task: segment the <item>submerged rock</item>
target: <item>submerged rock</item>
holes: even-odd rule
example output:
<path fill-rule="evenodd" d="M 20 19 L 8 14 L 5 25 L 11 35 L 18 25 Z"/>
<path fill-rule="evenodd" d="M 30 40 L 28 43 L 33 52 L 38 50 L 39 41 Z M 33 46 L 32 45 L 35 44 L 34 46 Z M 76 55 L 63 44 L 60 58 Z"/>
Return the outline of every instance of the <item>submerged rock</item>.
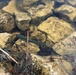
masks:
<path fill-rule="evenodd" d="M 69 35 L 74 31 L 74 28 L 68 23 L 63 20 L 59 19 L 56 17 L 51 17 L 49 18 L 43 22 L 38 26 L 38 29 L 46 33 L 48 38 L 55 43 Z M 64 32 L 64 30 L 65 30 L 65 31 Z"/>
<path fill-rule="evenodd" d="M 75 7 L 76 7 L 76 0 L 65 0 L 66 3 Z"/>
<path fill-rule="evenodd" d="M 10 37 L 12 35 L 8 33 L 0 33 L 0 47 L 2 48 L 6 47 L 6 43 Z"/>
<path fill-rule="evenodd" d="M 8 3 L 9 4 L 1 9 L 11 14 L 13 14 L 15 13 L 13 12 L 17 10 L 16 5 L 14 0 L 12 0 Z"/>
<path fill-rule="evenodd" d="M 12 75 L 10 73 L 6 72 L 5 73 L 5 68 L 4 67 L 0 67 L 0 75 Z"/>
<path fill-rule="evenodd" d="M 0 31 L 8 31 L 6 32 L 12 31 L 15 27 L 14 19 L 13 16 L 8 13 L 4 11 L 0 10 L 0 16 L 1 14 L 0 19 Z"/>
<path fill-rule="evenodd" d="M 72 6 L 65 4 L 61 6 L 54 11 L 57 13 L 58 13 L 57 17 L 58 15 L 62 17 L 62 19 L 63 19 L 69 22 L 71 21 L 72 22 L 76 22 L 76 13 L 75 15 L 76 11 L 76 8 Z"/>
<path fill-rule="evenodd" d="M 17 54 L 18 51 L 23 52 L 24 51 L 25 53 L 26 49 L 26 42 L 21 40 L 17 40 L 13 46 L 12 45 L 12 50 L 16 51 Z M 39 46 L 38 46 L 35 44 L 30 42 L 29 45 L 28 49 L 30 53 L 38 54 L 36 53 L 40 51 Z"/>
<path fill-rule="evenodd" d="M 31 7 L 28 11 L 30 14 L 32 18 L 32 21 L 31 22 L 38 25 L 39 22 L 40 24 L 40 22 L 45 20 L 47 18 L 52 15 L 53 6 L 54 2 L 53 4 L 52 2 L 50 6 L 50 3 L 45 5 L 41 4 L 35 7 Z"/>
<path fill-rule="evenodd" d="M 27 30 L 28 28 L 29 30 L 29 23 L 31 19 L 29 15 L 27 13 L 18 11 L 15 11 L 16 24 L 19 29 L 23 31 Z"/>
<path fill-rule="evenodd" d="M 32 21 L 30 22 L 37 24 L 37 23 L 42 21 L 43 20 L 44 20 L 52 14 L 52 11 L 54 3 L 52 2 L 51 1 L 48 5 L 46 2 L 48 1 L 44 2 L 41 0 L 32 0 L 34 1 L 29 0 L 25 0 L 19 1 L 21 0 L 16 0 L 17 5 L 17 9 L 21 11 L 24 11 L 28 13 L 32 19 Z M 50 4 L 51 2 L 51 6 Z M 17 1 L 18 1 L 18 2 L 17 3 Z"/>
<path fill-rule="evenodd" d="M 71 75 L 71 69 L 72 69 L 72 66 L 67 62 L 65 60 L 62 59 L 62 62 L 59 59 L 55 59 L 54 62 L 50 62 L 49 60 L 47 60 L 39 56 L 33 54 L 31 54 L 32 57 L 32 59 L 34 63 L 34 65 L 37 65 L 35 70 L 41 70 L 41 73 L 39 74 L 37 73 L 38 75 L 69 75 L 69 73 L 68 72 L 70 72 Z M 62 66 L 62 65 L 64 65 Z M 67 66 L 66 66 L 67 65 Z M 64 66 L 64 67 L 63 67 Z M 65 68 L 65 69 L 64 69 Z"/>
<path fill-rule="evenodd" d="M 33 33 L 32 32 L 30 36 L 33 40 L 34 39 L 38 41 L 45 42 L 46 40 L 46 35 L 43 33 L 37 30 L 35 31 Z"/>
<path fill-rule="evenodd" d="M 22 11 L 26 11 L 28 9 L 39 0 L 14 0 L 17 5 L 16 5 L 18 10 Z"/>
<path fill-rule="evenodd" d="M 72 72 L 75 73 L 72 75 L 76 75 L 75 74 L 76 69 L 75 71 L 76 67 L 76 32 L 75 32 L 70 35 L 70 36 L 58 43 L 53 46 L 54 51 L 55 51 L 59 54 L 63 56 L 64 56 L 65 60 L 69 62 L 72 66 L 73 68 Z"/>

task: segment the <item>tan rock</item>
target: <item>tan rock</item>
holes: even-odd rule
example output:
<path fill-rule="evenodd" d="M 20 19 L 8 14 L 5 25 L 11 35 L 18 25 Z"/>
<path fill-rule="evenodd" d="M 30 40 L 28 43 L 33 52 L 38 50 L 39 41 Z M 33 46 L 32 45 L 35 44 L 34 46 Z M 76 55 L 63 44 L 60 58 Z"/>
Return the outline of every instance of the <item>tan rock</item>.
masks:
<path fill-rule="evenodd" d="M 21 40 L 17 40 L 13 46 L 12 49 L 17 52 L 18 50 L 19 49 L 22 53 L 22 51 L 26 51 L 26 42 Z M 39 48 L 36 44 L 30 42 L 29 44 L 29 48 L 28 49 L 30 53 L 32 53 L 37 54 L 37 53 L 40 49 Z"/>
<path fill-rule="evenodd" d="M 72 70 L 74 74 L 72 75 L 75 75 L 76 71 L 75 69 L 76 65 L 76 30 L 75 32 L 70 35 L 70 36 L 58 43 L 53 46 L 53 50 L 57 52 L 59 54 L 63 56 L 65 60 L 69 62 L 72 66 L 72 68 L 75 70 Z"/>
<path fill-rule="evenodd" d="M 63 20 L 59 19 L 56 17 L 51 17 L 49 18 L 45 21 L 41 23 L 38 27 L 38 29 L 46 33 L 47 34 L 49 39 L 55 43 L 64 38 L 70 34 L 74 31 L 74 28 L 68 23 Z"/>
<path fill-rule="evenodd" d="M 33 19 L 37 18 L 38 17 L 43 17 L 49 14 L 52 14 L 53 4 L 52 2 L 50 6 L 50 4 L 45 5 L 45 6 L 40 4 L 40 5 L 36 7 L 32 7 L 28 10 L 30 13 Z"/>
<path fill-rule="evenodd" d="M 9 38 L 10 38 L 11 34 L 7 33 L 0 33 L 0 47 L 3 48 L 7 46 L 5 45 Z"/>
<path fill-rule="evenodd" d="M 16 24 L 19 29 L 23 31 L 27 30 L 29 27 L 29 23 L 31 19 L 29 15 L 25 12 L 16 11 L 14 12 L 15 14 L 16 20 Z"/>
<path fill-rule="evenodd" d="M 75 15 L 76 11 L 76 8 L 72 6 L 64 4 L 65 5 L 63 5 L 55 10 L 55 12 L 59 13 L 61 17 L 64 17 L 62 18 L 66 20 L 69 21 L 67 20 L 71 21 L 76 22 L 76 13 Z"/>
<path fill-rule="evenodd" d="M 37 64 L 37 67 L 36 68 L 37 68 L 37 71 L 38 69 L 41 69 L 41 74 L 38 75 L 69 75 L 69 73 L 71 73 L 72 67 L 69 63 L 62 59 L 62 62 L 61 63 L 59 59 L 55 59 L 54 62 L 50 62 L 44 58 L 41 57 L 33 54 L 31 54 L 33 62 L 34 61 L 34 64 Z M 67 64 L 67 67 L 66 64 Z M 62 65 L 64 65 L 62 66 Z M 63 67 L 64 66 L 64 67 Z M 64 69 L 65 68 L 65 69 Z"/>
<path fill-rule="evenodd" d="M 73 33 L 65 39 L 58 43 L 53 46 L 53 49 L 58 53 L 61 55 L 69 55 L 74 54 L 75 56 L 76 52 L 76 32 Z"/>
<path fill-rule="evenodd" d="M 43 33 L 37 30 L 35 31 L 32 33 L 31 33 L 30 37 L 33 39 L 37 40 L 41 42 L 45 42 L 46 40 L 46 35 Z"/>
<path fill-rule="evenodd" d="M 2 8 L 2 10 L 3 10 L 11 14 L 14 14 L 14 11 L 18 10 L 16 9 L 15 0 L 11 0 L 8 5 Z"/>
<path fill-rule="evenodd" d="M 5 73 L 5 68 L 4 67 L 0 67 L 0 75 L 12 75 L 10 73 L 6 72 Z"/>

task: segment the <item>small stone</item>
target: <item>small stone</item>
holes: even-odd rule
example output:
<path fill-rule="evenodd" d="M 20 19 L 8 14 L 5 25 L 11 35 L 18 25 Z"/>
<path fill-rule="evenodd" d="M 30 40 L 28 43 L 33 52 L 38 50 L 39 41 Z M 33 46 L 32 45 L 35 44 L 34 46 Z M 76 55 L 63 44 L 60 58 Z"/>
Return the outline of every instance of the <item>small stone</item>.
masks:
<path fill-rule="evenodd" d="M 24 31 L 28 29 L 29 29 L 29 23 L 31 19 L 29 15 L 25 12 L 15 11 L 16 23 L 17 27 L 21 30 Z"/>
<path fill-rule="evenodd" d="M 15 27 L 14 19 L 13 16 L 8 13 L 4 11 L 0 10 L 0 16 L 1 14 L 0 19 L 0 31 L 8 31 L 6 32 L 12 31 Z"/>
<path fill-rule="evenodd" d="M 6 43 L 10 37 L 12 35 L 8 33 L 0 33 L 0 47 L 2 48 L 6 47 Z"/>
<path fill-rule="evenodd" d="M 21 40 L 17 40 L 13 46 L 12 45 L 12 49 L 14 52 L 15 50 L 17 54 L 17 50 L 18 52 L 20 49 L 21 52 L 26 51 L 26 42 Z M 28 49 L 30 53 L 38 54 L 36 53 L 40 51 L 39 46 L 38 46 L 35 44 L 30 42 L 29 44 L 29 48 Z"/>

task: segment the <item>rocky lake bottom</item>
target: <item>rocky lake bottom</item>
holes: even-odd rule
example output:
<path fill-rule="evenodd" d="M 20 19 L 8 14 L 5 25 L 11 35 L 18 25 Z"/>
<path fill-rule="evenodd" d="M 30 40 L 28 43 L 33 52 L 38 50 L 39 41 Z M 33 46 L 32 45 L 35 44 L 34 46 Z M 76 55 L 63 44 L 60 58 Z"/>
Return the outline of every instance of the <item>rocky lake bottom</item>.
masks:
<path fill-rule="evenodd" d="M 0 75 L 76 75 L 76 0 L 0 0 Z"/>

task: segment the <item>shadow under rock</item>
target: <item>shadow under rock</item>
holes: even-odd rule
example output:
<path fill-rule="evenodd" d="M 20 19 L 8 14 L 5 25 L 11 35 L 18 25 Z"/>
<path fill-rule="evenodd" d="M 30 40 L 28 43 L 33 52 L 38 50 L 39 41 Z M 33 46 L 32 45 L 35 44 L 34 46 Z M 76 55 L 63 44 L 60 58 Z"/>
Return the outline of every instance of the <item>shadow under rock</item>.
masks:
<path fill-rule="evenodd" d="M 51 48 L 47 47 L 47 46 L 43 48 L 43 47 L 40 46 L 40 50 L 37 54 L 41 56 L 45 56 L 54 55 L 60 55 L 58 54 Z"/>

